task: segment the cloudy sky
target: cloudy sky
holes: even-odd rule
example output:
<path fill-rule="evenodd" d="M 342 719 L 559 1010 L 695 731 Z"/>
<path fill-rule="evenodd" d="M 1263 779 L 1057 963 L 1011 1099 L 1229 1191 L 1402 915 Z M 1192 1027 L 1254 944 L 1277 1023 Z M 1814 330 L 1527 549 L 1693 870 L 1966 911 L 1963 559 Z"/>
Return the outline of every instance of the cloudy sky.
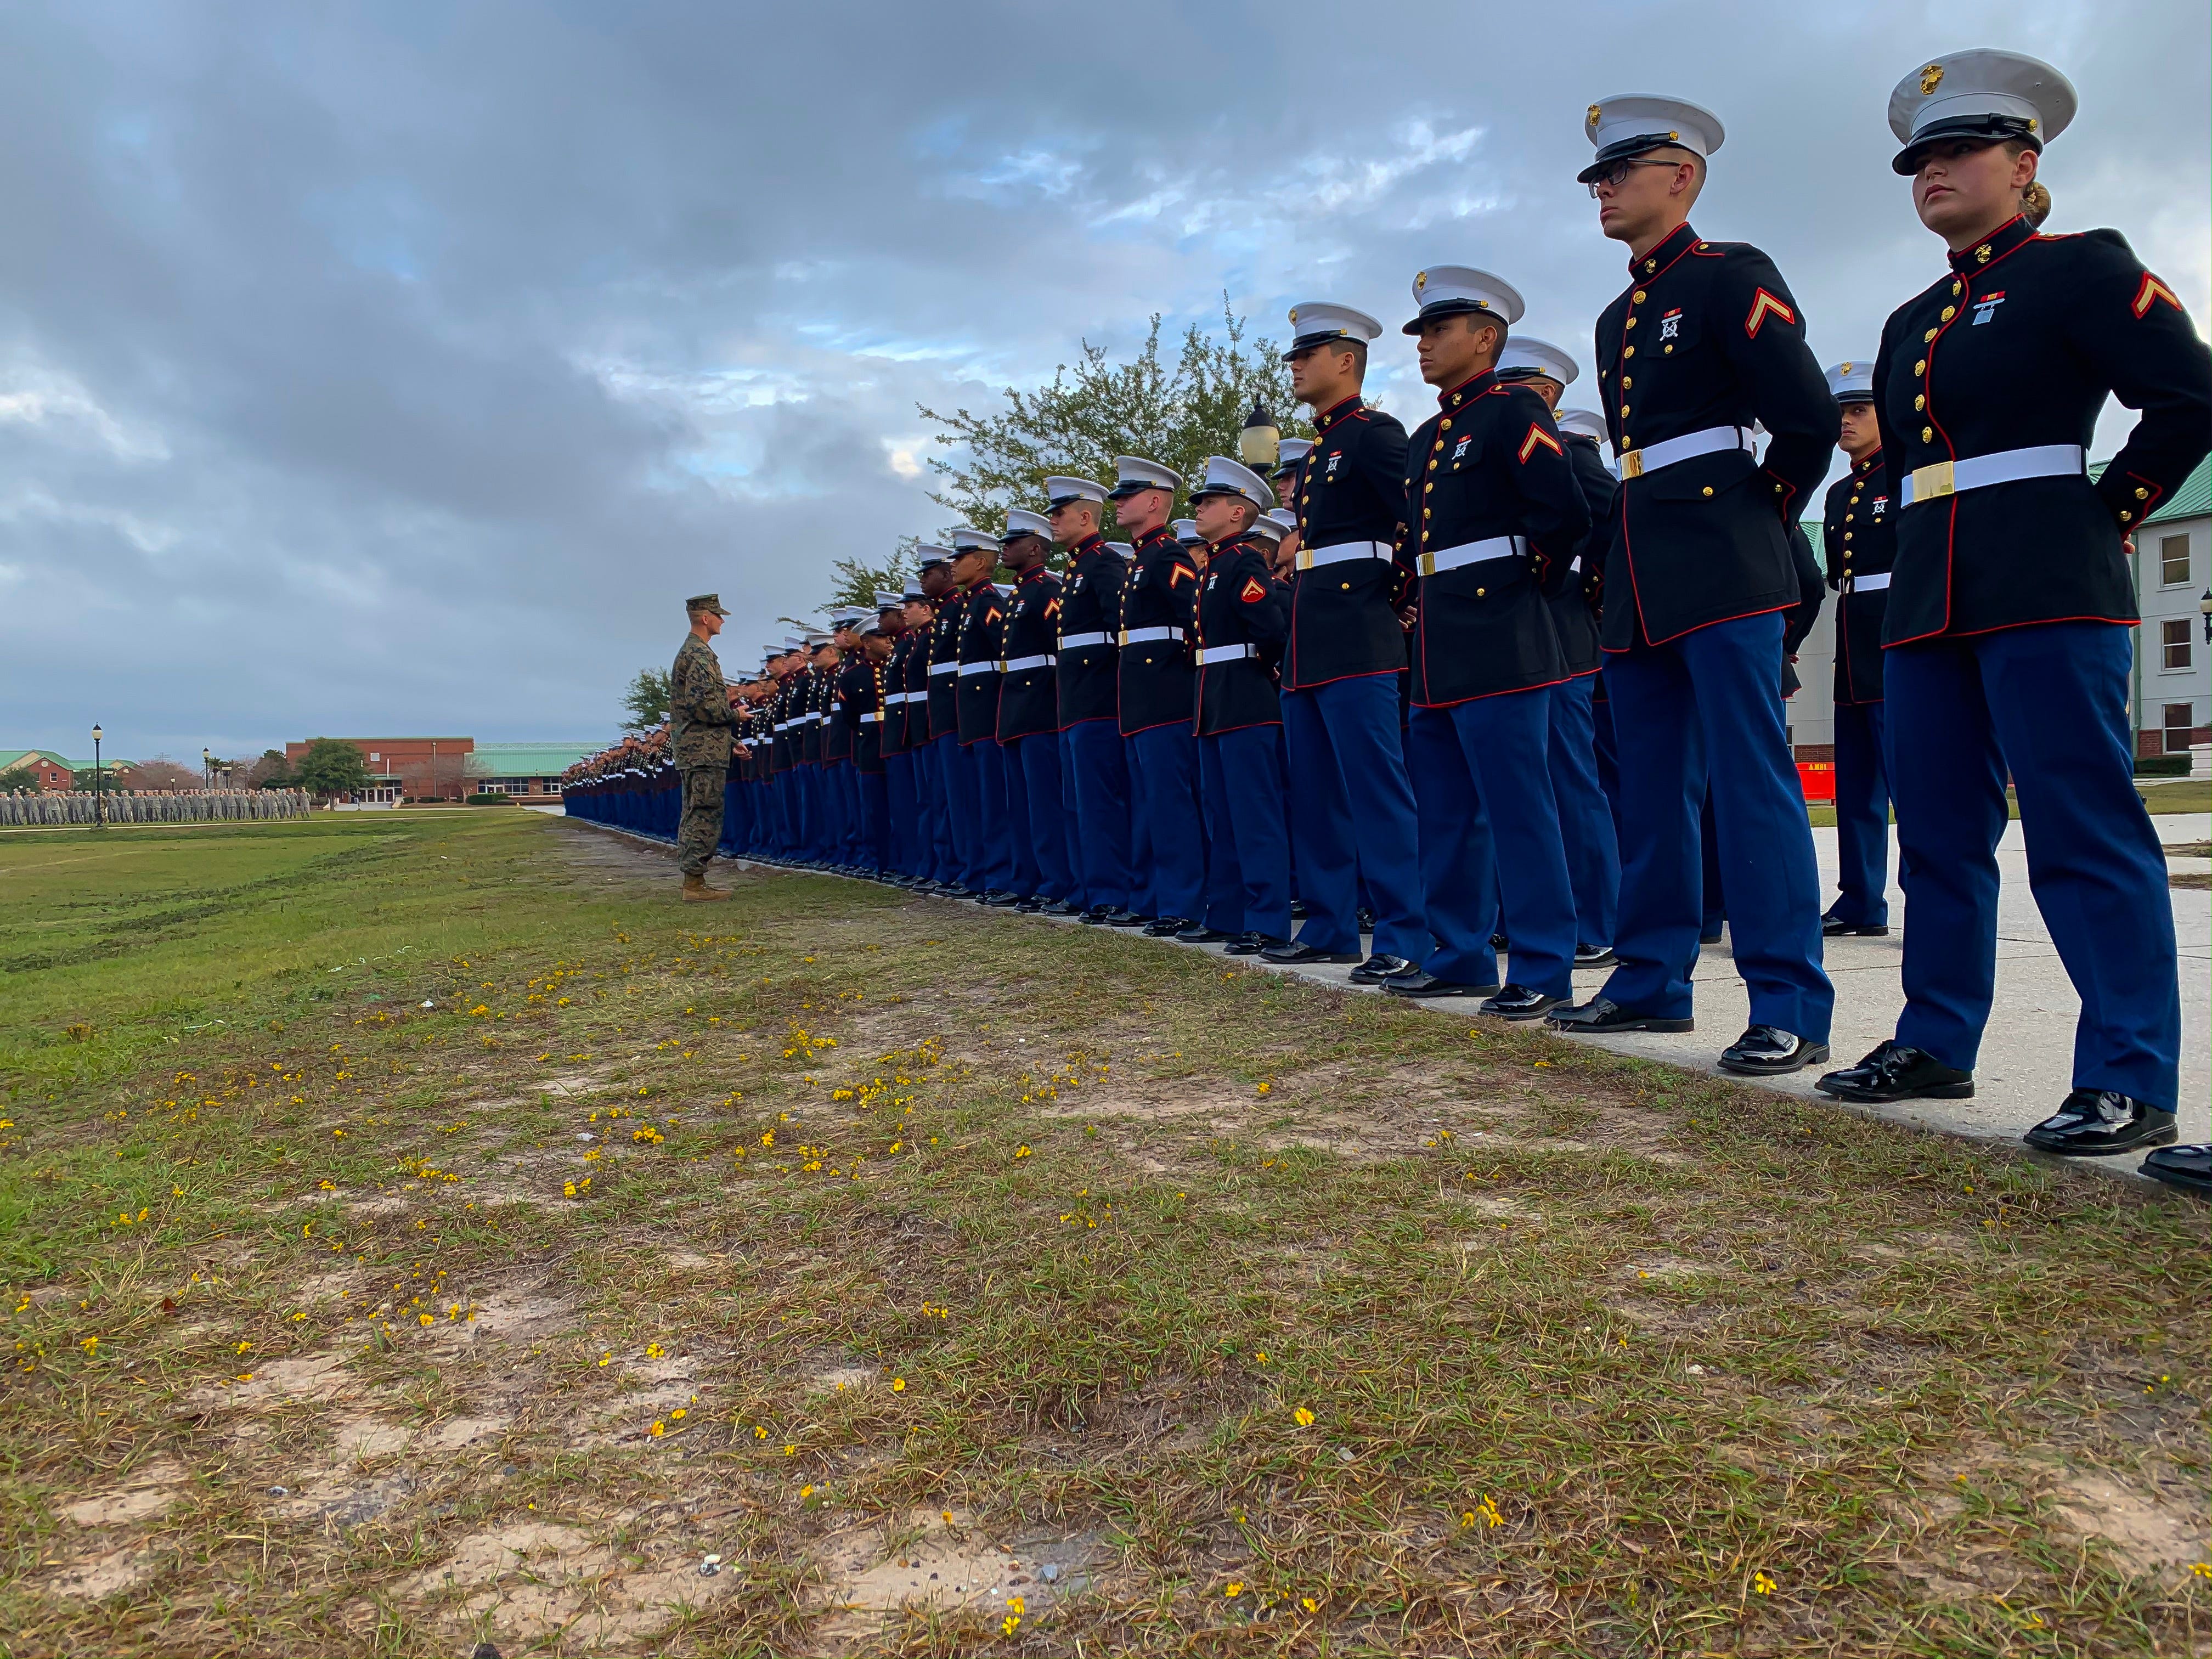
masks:
<path fill-rule="evenodd" d="M 1729 131 L 1695 222 L 1705 234 L 1765 245 L 1796 289 L 1822 361 L 1871 352 L 1884 314 L 1940 269 L 1940 246 L 1914 222 L 1882 114 L 1890 86 L 1934 52 L 1995 44 L 2047 58 L 2076 82 L 2083 112 L 2046 160 L 2058 229 L 2116 225 L 2203 320 L 2208 313 L 2208 21 L 2202 1 L 1810 5 L 1554 1 L 1538 5 L 1122 3 L 1106 8 L 953 0 L 927 7 L 503 3 L 131 4 L 55 0 L 8 8 L 0 40 L 0 744 L 84 752 L 95 719 L 125 757 L 250 751 L 313 733 L 601 739 L 613 728 L 621 684 L 674 651 L 684 594 L 717 587 L 732 607 L 734 663 L 784 614 L 813 608 L 827 561 L 941 526 L 920 465 L 932 449 L 916 403 L 981 408 L 1096 342 L 1126 347 L 1158 310 L 1171 324 L 1218 314 L 1221 294 L 1279 337 L 1289 302 L 1340 298 L 1398 322 L 1421 264 L 1464 262 L 1498 270 L 1530 296 L 1525 327 L 1589 356 L 1589 325 L 1623 273 L 1579 185 L 1583 107 L 1615 92 L 1670 90 L 1716 109 Z M 1422 392 L 1394 332 L 1370 388 L 1410 416 Z"/>

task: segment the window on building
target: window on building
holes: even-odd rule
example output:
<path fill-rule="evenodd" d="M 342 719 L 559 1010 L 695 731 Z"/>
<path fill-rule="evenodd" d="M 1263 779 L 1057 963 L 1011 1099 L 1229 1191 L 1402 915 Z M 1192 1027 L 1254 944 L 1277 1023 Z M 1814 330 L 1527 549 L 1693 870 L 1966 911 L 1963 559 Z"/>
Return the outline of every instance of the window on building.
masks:
<path fill-rule="evenodd" d="M 2191 620 L 2184 618 L 2163 621 L 2160 625 L 2163 670 L 2188 670 L 2192 665 Z"/>
<path fill-rule="evenodd" d="M 2160 586 L 2168 587 L 2189 585 L 2191 580 L 2191 542 L 2187 534 L 2163 537 L 2160 544 Z"/>
<path fill-rule="evenodd" d="M 2167 753 L 2176 753 L 2188 749 L 2191 745 L 2192 703 L 2182 702 L 2165 705 L 2163 710 L 2163 750 Z"/>

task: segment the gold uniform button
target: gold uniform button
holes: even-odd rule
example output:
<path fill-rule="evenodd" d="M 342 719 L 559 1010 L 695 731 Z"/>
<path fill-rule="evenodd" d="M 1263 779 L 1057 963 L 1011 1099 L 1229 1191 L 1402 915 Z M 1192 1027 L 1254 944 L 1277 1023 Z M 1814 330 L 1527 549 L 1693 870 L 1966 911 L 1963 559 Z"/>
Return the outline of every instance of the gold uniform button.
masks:
<path fill-rule="evenodd" d="M 1923 358 L 1916 362 L 1913 372 L 1916 377 L 1924 376 L 1928 366 L 1927 360 Z"/>
<path fill-rule="evenodd" d="M 1425 483 L 1425 493 L 1432 493 L 1433 489 L 1433 481 Z"/>
<path fill-rule="evenodd" d="M 1342 591 L 1351 591 L 1351 583 L 1346 582 L 1340 585 Z"/>
<path fill-rule="evenodd" d="M 1427 462 L 1427 470 L 1432 471 L 1437 467 L 1437 461 L 1432 458 Z"/>
<path fill-rule="evenodd" d="M 1624 375 L 1621 381 L 1624 391 L 1632 388 L 1632 377 Z"/>
<path fill-rule="evenodd" d="M 1941 321 L 1947 323 L 1955 318 L 1956 311 L 1954 307 L 1946 306 L 1940 314 Z"/>
<path fill-rule="evenodd" d="M 1963 289 L 1963 284 L 1960 282 L 1954 280 L 1950 291 L 1954 296 L 1960 295 Z"/>
<path fill-rule="evenodd" d="M 1850 542 L 1853 538 L 1853 532 L 1848 531 L 1844 533 L 1843 539 L 1846 542 Z"/>
<path fill-rule="evenodd" d="M 1855 514 L 1847 512 L 1844 522 L 1849 523 L 1854 522 L 1855 518 Z"/>
<path fill-rule="evenodd" d="M 2146 488 L 2139 487 L 2135 489 L 2135 495 L 2137 500 L 2147 500 L 2148 492 Z"/>
<path fill-rule="evenodd" d="M 1662 355 L 1672 355 L 1675 349 L 1673 343 L 1667 343 L 1662 349 Z"/>
<path fill-rule="evenodd" d="M 1713 486 L 1705 486 L 1702 491 L 1703 495 L 1709 497 L 1714 494 Z"/>
<path fill-rule="evenodd" d="M 1639 288 L 1634 291 L 1632 296 L 1632 303 L 1640 304 L 1645 301 L 1647 298 L 1647 291 Z"/>
<path fill-rule="evenodd" d="M 1624 348 L 1624 357 L 1632 357 L 1635 355 L 1636 348 L 1632 345 Z"/>
<path fill-rule="evenodd" d="M 2134 515 L 2131 511 L 2123 510 L 2118 515 L 2121 522 L 2124 523 L 2131 521 Z"/>
<path fill-rule="evenodd" d="M 1631 417 L 1631 411 L 1628 406 L 1623 405 L 1620 411 L 1621 418 L 1625 421 Z"/>
<path fill-rule="evenodd" d="M 1936 337 L 1938 330 L 1931 328 L 1923 333 L 1923 343 L 1931 343 Z"/>
<path fill-rule="evenodd" d="M 1446 416 L 1440 421 L 1439 431 L 1448 431 L 1451 429 L 1451 417 Z"/>
<path fill-rule="evenodd" d="M 1932 426 L 1923 426 L 1921 434 L 1923 442 L 1932 442 L 1933 437 Z"/>
<path fill-rule="evenodd" d="M 1917 413 L 1924 410 L 1925 398 L 1924 394 L 1916 396 L 1914 405 Z"/>
<path fill-rule="evenodd" d="M 1481 598 L 1486 597 L 1486 588 L 1478 587 L 1475 597 Z"/>

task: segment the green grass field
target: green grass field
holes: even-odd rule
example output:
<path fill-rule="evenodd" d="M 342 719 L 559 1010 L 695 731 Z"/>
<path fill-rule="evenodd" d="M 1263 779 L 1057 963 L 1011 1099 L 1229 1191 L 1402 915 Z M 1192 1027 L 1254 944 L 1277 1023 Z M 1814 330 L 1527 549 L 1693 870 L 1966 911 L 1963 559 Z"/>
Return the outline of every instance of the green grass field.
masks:
<path fill-rule="evenodd" d="M 0 837 L 0 1224 L 15 1359 L 0 1405 L 0 1650 L 28 1654 L 575 1653 L 2197 1653 L 2212 1639 L 2205 1508 L 2206 1212 L 2182 1200 L 1510 1030 L 1320 988 L 1166 946 L 790 873 L 733 873 L 731 904 L 681 907 L 667 861 L 537 814 L 389 813 L 272 825 Z"/>

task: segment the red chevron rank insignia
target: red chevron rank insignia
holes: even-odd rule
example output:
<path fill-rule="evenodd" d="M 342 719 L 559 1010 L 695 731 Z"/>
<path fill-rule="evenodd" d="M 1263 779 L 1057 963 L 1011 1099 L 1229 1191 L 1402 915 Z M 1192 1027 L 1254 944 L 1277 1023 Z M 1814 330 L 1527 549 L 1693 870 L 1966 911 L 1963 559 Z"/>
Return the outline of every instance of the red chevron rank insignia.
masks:
<path fill-rule="evenodd" d="M 1762 287 L 1755 291 L 1754 299 L 1744 325 L 1747 337 L 1755 337 L 1765 317 L 1771 313 L 1785 324 L 1795 325 L 1797 320 L 1794 311 L 1790 306 L 1778 299 Z"/>
<path fill-rule="evenodd" d="M 1249 576 L 1240 592 L 1240 599 L 1246 603 L 1255 603 L 1266 598 L 1266 589 L 1255 579 Z"/>
<path fill-rule="evenodd" d="M 2132 303 L 2133 313 L 2139 319 L 2145 317 L 2153 304 L 2161 300 L 2180 311 L 2185 310 L 2178 298 L 2170 289 L 2154 275 L 2146 271 Z"/>
<path fill-rule="evenodd" d="M 1528 433 L 1519 447 L 1518 460 L 1525 465 L 1538 447 L 1548 447 L 1555 455 L 1563 455 L 1563 448 L 1559 441 L 1532 421 Z"/>

